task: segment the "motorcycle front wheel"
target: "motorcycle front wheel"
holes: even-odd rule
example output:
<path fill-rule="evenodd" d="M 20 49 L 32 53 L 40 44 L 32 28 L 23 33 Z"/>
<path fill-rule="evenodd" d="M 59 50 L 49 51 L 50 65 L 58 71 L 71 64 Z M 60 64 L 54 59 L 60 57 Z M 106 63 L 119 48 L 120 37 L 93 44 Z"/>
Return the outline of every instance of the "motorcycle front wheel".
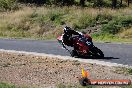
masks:
<path fill-rule="evenodd" d="M 90 51 L 93 57 L 96 58 L 100 58 L 98 59 L 104 58 L 104 55 L 102 51 L 98 48 L 94 46 L 93 48 L 92 46 L 92 49 Z"/>

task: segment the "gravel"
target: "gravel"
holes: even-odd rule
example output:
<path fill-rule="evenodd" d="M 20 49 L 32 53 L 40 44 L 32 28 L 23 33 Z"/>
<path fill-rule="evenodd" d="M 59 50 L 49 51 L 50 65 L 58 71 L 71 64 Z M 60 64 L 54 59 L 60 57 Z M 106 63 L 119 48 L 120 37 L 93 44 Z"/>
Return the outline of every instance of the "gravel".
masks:
<path fill-rule="evenodd" d="M 120 74 L 117 72 L 115 72 L 116 68 L 111 66 L 106 66 L 88 63 L 86 63 L 80 62 L 76 60 L 70 61 L 72 60 L 63 60 L 56 57 L 40 56 L 28 54 L 15 53 L 0 51 L 0 82 L 4 82 L 11 83 L 17 85 L 23 85 L 31 87 L 48 88 L 53 88 L 60 84 L 70 85 L 69 84 L 75 85 L 79 85 L 79 81 L 78 80 L 81 76 L 81 70 L 82 68 L 87 69 L 90 75 L 89 78 L 92 79 L 132 79 L 132 75 L 128 74 Z"/>

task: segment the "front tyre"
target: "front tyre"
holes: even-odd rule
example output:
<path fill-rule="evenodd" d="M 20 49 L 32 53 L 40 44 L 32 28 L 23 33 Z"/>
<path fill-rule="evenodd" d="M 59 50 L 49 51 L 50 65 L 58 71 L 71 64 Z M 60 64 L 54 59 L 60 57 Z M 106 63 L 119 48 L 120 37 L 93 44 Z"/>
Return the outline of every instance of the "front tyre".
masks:
<path fill-rule="evenodd" d="M 96 58 L 100 58 L 98 59 L 104 58 L 104 55 L 102 51 L 96 47 L 93 47 L 92 50 L 92 55 Z"/>

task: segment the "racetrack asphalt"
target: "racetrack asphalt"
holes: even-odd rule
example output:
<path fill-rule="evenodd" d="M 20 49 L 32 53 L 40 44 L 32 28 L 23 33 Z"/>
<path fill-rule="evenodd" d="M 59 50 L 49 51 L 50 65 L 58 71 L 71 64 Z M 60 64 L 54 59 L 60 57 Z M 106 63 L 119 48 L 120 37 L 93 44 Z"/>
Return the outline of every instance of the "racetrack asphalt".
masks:
<path fill-rule="evenodd" d="M 22 51 L 33 52 L 42 53 L 58 55 L 66 56 L 70 56 L 69 52 L 65 51 L 67 50 L 62 49 L 58 42 L 54 40 L 45 41 L 43 40 L 27 40 L 11 39 L 0 39 L 0 49 L 11 50 Z M 130 44 L 122 44 L 106 43 L 94 43 L 94 45 L 101 49 L 104 53 L 105 57 L 104 59 L 98 59 L 96 60 L 109 62 L 121 64 L 128 65 L 132 66 L 132 45 Z M 87 59 L 89 59 L 88 57 Z"/>

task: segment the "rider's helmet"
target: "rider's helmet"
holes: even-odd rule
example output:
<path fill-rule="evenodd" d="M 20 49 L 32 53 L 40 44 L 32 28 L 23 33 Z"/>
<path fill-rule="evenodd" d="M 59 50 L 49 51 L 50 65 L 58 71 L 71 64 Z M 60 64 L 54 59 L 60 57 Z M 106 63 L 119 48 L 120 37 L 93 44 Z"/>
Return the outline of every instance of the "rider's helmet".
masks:
<path fill-rule="evenodd" d="M 67 26 L 65 27 L 64 27 L 63 31 L 64 29 L 64 34 L 67 34 L 70 29 L 71 31 L 71 28 Z"/>

